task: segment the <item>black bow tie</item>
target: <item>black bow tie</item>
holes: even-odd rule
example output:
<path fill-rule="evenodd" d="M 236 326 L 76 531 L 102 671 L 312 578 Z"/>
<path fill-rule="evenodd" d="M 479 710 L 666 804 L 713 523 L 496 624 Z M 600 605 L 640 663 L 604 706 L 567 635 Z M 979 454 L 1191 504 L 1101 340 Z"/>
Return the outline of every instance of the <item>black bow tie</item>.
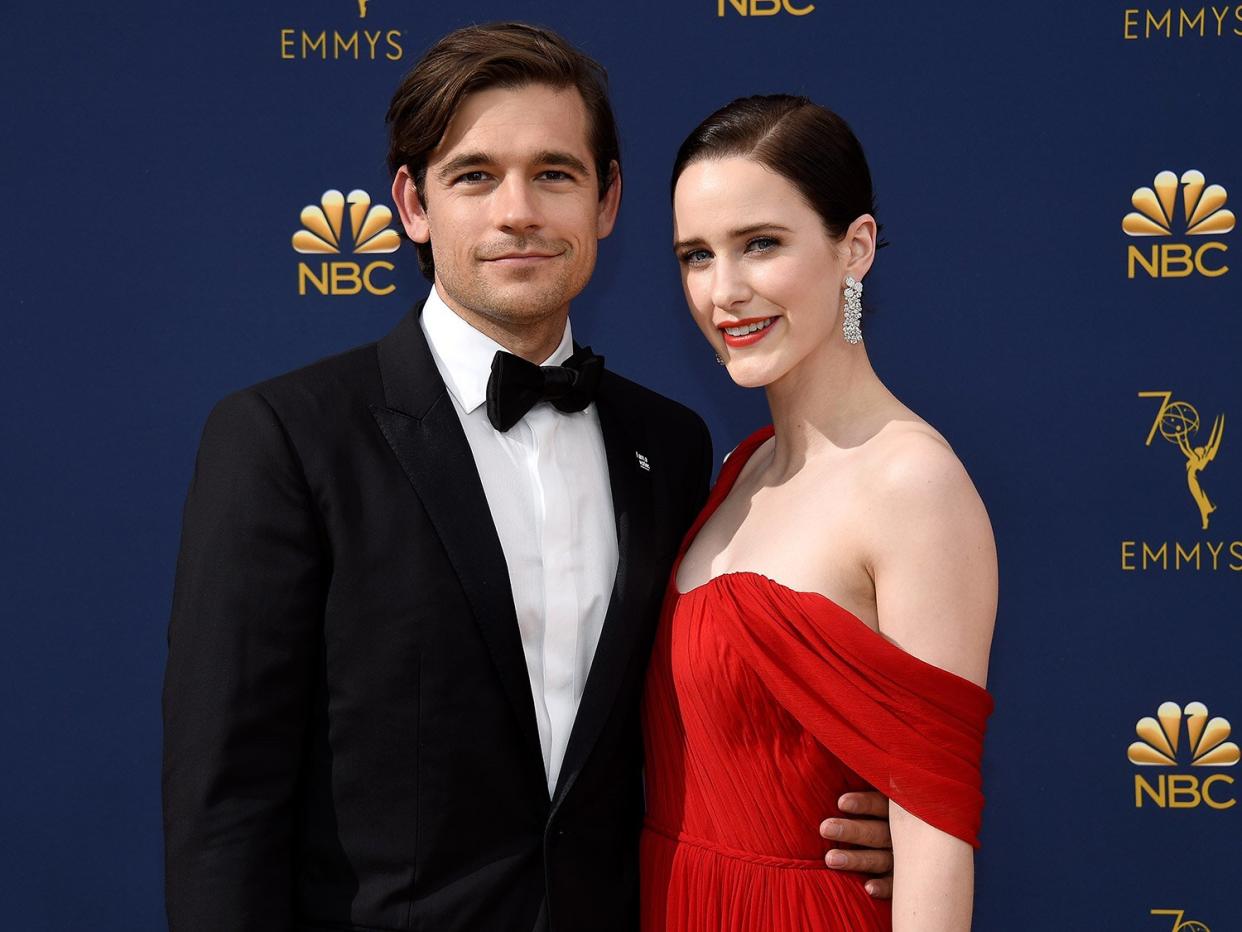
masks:
<path fill-rule="evenodd" d="M 538 366 L 518 356 L 498 350 L 494 357 L 486 395 L 488 418 L 497 431 L 505 432 L 518 422 L 532 407 L 542 401 L 549 401 L 561 412 L 576 412 L 585 409 L 594 398 L 603 371 L 604 357 L 593 354 L 589 346 L 576 351 L 562 366 Z"/>

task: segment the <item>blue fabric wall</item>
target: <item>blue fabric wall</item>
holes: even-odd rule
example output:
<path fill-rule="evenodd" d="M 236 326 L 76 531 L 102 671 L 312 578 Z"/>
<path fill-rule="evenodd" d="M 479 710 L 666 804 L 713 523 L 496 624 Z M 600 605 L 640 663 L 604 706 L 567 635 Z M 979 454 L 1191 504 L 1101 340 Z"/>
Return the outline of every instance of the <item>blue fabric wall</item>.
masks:
<path fill-rule="evenodd" d="M 0 875 L 5 929 L 128 931 L 162 929 L 159 694 L 180 510 L 201 425 L 212 403 L 226 392 L 383 334 L 425 289 L 411 255 L 306 257 L 289 246 L 301 208 L 332 188 L 386 198 L 384 111 L 397 80 L 437 36 L 464 23 L 516 17 L 556 27 L 609 67 L 624 141 L 625 197 L 619 225 L 573 315 L 576 334 L 606 354 L 611 366 L 701 411 L 722 453 L 766 420 L 763 394 L 733 388 L 690 323 L 671 256 L 667 179 L 676 144 L 708 112 L 739 94 L 803 92 L 848 118 L 868 151 L 889 241 L 867 283 L 866 342 L 880 376 L 954 444 L 990 509 L 1000 549 L 1001 599 L 990 686 L 997 700 L 986 752 L 987 809 L 978 872 L 977 929 L 1171 929 L 1176 919 L 1150 911 L 1175 908 L 1219 932 L 1242 917 L 1236 878 L 1240 767 L 1192 765 L 1184 731 L 1174 765 L 1138 767 L 1126 757 L 1137 721 L 1165 702 L 1204 702 L 1213 716 L 1242 717 L 1238 669 L 1242 572 L 1241 234 L 1187 235 L 1180 194 L 1169 236 L 1131 237 L 1121 229 L 1133 192 L 1167 169 L 1242 193 L 1242 134 L 1236 114 L 1242 62 L 1242 8 L 1095 2 L 916 4 L 762 0 L 370 2 L 362 19 L 356 1 L 6 5 L 0 40 L 4 108 L 5 276 L 0 398 L 4 642 L 0 650 Z M 1217 509 L 1203 530 L 1178 445 L 1151 431 L 1163 398 L 1195 406 L 1202 446 L 1217 415 L 1227 414 L 1220 452 L 1199 477 Z M 298 263 L 394 261 L 372 279 L 391 294 L 298 294 Z"/>

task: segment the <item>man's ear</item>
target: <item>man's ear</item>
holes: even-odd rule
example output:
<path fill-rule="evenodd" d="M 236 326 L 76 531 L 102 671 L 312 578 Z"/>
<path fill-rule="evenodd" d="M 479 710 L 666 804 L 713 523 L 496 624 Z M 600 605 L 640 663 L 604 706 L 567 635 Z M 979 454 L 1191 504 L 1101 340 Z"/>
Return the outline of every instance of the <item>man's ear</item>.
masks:
<path fill-rule="evenodd" d="M 609 170 L 611 181 L 599 203 L 599 209 L 597 217 L 597 238 L 602 239 L 608 236 L 614 228 L 621 198 L 622 180 L 619 163 L 615 160 L 610 163 Z"/>
<path fill-rule="evenodd" d="M 417 243 L 427 243 L 430 239 L 430 230 L 426 212 L 411 174 L 406 166 L 402 166 L 398 171 L 393 181 L 392 192 L 393 201 L 396 206 L 403 226 L 410 239 Z"/>

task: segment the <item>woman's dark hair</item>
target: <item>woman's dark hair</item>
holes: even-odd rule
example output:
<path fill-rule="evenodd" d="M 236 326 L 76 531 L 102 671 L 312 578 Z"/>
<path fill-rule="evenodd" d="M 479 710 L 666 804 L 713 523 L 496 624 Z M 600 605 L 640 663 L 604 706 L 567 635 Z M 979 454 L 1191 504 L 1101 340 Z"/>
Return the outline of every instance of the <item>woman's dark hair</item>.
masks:
<path fill-rule="evenodd" d="M 875 198 L 869 169 L 859 140 L 841 117 L 804 97 L 780 94 L 738 98 L 712 114 L 690 133 L 677 152 L 670 186 L 673 192 L 680 176 L 688 165 L 699 160 L 738 156 L 754 160 L 785 178 L 798 189 L 805 200 L 818 214 L 832 239 L 840 239 L 854 220 L 862 214 L 875 214 Z"/>
<path fill-rule="evenodd" d="M 515 22 L 466 26 L 447 35 L 430 48 L 403 80 L 393 96 L 386 118 L 389 126 L 388 167 L 394 175 L 402 165 L 408 167 L 423 206 L 428 157 L 440 142 L 457 109 L 468 95 L 490 88 L 519 88 L 538 83 L 560 89 L 573 87 L 581 94 L 588 116 L 588 141 L 594 158 L 601 200 L 614 180 L 611 164 L 621 165 L 617 126 L 608 95 L 605 69 L 551 29 Z M 430 243 L 416 245 L 421 272 L 430 280 L 434 280 L 434 265 Z"/>

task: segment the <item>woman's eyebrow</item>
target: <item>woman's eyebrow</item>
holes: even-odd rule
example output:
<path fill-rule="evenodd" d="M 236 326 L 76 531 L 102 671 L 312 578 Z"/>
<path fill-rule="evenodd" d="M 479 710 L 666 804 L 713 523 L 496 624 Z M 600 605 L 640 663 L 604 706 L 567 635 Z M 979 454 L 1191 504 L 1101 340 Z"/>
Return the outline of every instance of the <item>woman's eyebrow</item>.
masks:
<path fill-rule="evenodd" d="M 760 222 L 729 231 L 728 238 L 733 239 L 738 239 L 759 231 L 769 231 L 792 232 L 788 227 L 774 223 Z M 699 237 L 695 237 L 686 240 L 675 242 L 673 246 L 674 252 L 690 246 L 704 245 L 705 241 Z"/>

